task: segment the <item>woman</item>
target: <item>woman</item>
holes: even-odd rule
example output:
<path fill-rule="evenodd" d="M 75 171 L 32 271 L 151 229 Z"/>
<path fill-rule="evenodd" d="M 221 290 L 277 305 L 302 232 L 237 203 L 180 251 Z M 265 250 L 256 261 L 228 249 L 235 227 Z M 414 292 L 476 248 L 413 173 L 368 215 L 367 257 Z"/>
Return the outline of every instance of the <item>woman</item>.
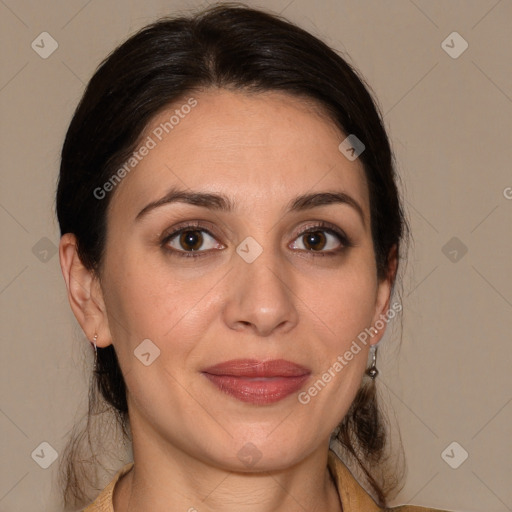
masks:
<path fill-rule="evenodd" d="M 113 52 L 93 76 L 70 124 L 63 148 L 56 207 L 62 236 L 59 253 L 72 310 L 96 352 L 95 385 L 115 411 L 124 430 L 129 429 L 134 462 L 126 465 L 85 511 L 341 511 L 382 511 L 398 476 L 386 472 L 387 438 L 376 400 L 376 349 L 389 321 L 402 307 L 392 299 L 406 227 L 396 183 L 389 143 L 376 108 L 363 83 L 343 59 L 315 37 L 280 18 L 238 5 L 219 5 L 188 18 L 164 19 L 141 30 Z M 78 491 L 72 484 L 77 463 L 70 452 L 64 501 Z M 429 510 L 408 506 L 399 510 Z"/>

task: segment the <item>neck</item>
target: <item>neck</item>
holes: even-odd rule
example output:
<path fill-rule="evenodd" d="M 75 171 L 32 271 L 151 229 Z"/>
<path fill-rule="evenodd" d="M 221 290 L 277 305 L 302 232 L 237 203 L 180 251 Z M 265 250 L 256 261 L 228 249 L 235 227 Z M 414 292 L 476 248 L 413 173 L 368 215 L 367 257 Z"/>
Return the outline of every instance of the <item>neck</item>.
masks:
<path fill-rule="evenodd" d="M 202 460 L 195 459 L 182 452 L 175 450 L 171 454 L 160 447 L 138 446 L 134 443 L 134 458 L 136 462 L 132 470 L 118 481 L 114 491 L 113 502 L 115 512 L 137 512 L 150 510 L 154 512 L 286 512 L 292 511 L 309 512 L 321 510 L 327 512 L 339 512 L 343 509 L 336 489 L 327 466 L 327 449 L 316 451 L 293 466 L 285 469 L 256 472 L 244 472 L 230 471 L 215 467 Z"/>

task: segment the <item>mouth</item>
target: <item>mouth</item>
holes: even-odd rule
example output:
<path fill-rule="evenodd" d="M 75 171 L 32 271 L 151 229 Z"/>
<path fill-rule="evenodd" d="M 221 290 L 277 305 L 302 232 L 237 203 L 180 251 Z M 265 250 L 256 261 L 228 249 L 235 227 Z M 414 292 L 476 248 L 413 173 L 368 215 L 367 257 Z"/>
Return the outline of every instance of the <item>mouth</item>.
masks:
<path fill-rule="evenodd" d="M 243 402 L 261 405 L 275 403 L 298 391 L 304 384 L 311 374 L 311 370 L 301 365 L 283 359 L 262 361 L 250 359 L 237 359 L 218 364 L 203 370 L 202 374 L 221 391 Z"/>

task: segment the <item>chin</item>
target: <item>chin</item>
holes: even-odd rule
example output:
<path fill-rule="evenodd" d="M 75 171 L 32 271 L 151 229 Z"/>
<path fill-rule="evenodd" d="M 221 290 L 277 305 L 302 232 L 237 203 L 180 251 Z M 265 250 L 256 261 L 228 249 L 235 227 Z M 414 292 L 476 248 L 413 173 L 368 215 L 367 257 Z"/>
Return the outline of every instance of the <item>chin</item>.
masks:
<path fill-rule="evenodd" d="M 292 440 L 289 436 L 282 440 L 277 437 L 271 441 L 268 434 L 264 433 L 260 437 L 256 436 L 249 440 L 245 434 L 243 441 L 232 441 L 232 449 L 227 454 L 224 450 L 225 457 L 216 456 L 217 463 L 222 466 L 231 471 L 242 472 L 254 472 L 279 471 L 290 467 L 297 463 L 317 447 L 307 447 L 303 441 Z"/>

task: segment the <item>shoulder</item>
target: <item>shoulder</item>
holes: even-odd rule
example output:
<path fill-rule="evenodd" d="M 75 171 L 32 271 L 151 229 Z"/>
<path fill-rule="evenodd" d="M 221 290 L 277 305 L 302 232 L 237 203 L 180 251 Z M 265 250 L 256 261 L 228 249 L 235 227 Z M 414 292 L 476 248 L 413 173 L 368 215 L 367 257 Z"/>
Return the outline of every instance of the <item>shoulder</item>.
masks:
<path fill-rule="evenodd" d="M 410 505 L 404 505 L 388 508 L 379 507 L 372 498 L 360 484 L 347 467 L 333 450 L 329 450 L 328 465 L 332 475 L 345 512 L 357 512 L 363 510 L 366 512 L 448 512 L 448 511 L 425 507 Z"/>

